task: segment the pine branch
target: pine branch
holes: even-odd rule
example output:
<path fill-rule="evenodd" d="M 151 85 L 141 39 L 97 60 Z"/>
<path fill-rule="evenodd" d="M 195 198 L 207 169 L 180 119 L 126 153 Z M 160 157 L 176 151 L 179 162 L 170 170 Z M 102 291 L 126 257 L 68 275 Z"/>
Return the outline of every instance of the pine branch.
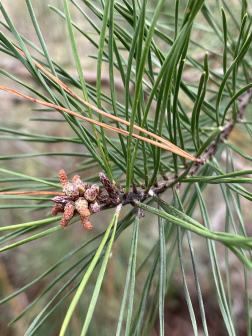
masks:
<path fill-rule="evenodd" d="M 137 190 L 134 185 L 133 191 L 126 194 L 122 192 L 116 198 L 110 197 L 104 198 L 107 203 L 100 208 L 101 211 L 116 206 L 120 203 L 124 205 L 130 204 L 134 206 L 136 201 L 143 202 L 154 194 L 159 196 L 165 192 L 168 189 L 172 187 L 180 181 L 181 177 L 192 176 L 197 172 L 200 167 L 199 163 L 195 162 L 189 170 L 186 175 L 187 169 L 182 170 L 179 175 L 169 179 L 164 176 L 164 180 L 158 183 L 151 188 L 151 191 L 146 189 L 144 185 L 142 185 L 141 190 Z M 237 118 L 235 122 L 231 119 L 225 126 L 221 127 L 221 131 L 220 135 L 217 140 L 213 141 L 207 148 L 200 158 L 206 162 L 212 158 L 215 154 L 217 150 L 219 145 L 229 138 L 230 134 L 233 129 L 235 124 L 242 122 L 244 116 L 244 112 L 251 98 L 252 94 L 252 89 L 249 89 L 240 101 L 238 109 Z"/>

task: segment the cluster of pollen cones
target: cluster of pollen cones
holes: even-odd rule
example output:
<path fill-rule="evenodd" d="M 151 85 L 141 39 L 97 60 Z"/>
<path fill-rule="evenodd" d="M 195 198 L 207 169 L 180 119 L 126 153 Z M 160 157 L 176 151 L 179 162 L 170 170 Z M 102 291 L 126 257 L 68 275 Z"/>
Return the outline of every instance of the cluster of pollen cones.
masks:
<path fill-rule="evenodd" d="M 73 183 L 69 182 L 65 171 L 63 169 L 59 171 L 59 176 L 65 196 L 55 196 L 52 200 L 56 203 L 51 211 L 54 216 L 63 211 L 63 216 L 61 220 L 61 224 L 62 228 L 65 228 L 76 213 L 80 214 L 81 223 L 85 229 L 90 230 L 92 229 L 92 225 L 90 222 L 89 217 L 91 213 L 95 213 L 100 211 L 100 206 L 99 202 L 97 198 L 102 192 L 97 184 L 90 185 L 80 179 L 80 176 L 76 175 L 73 177 L 72 182 Z"/>
<path fill-rule="evenodd" d="M 100 202 L 105 203 L 118 203 L 119 200 L 118 195 L 123 190 L 120 186 L 116 186 L 115 181 L 113 184 L 104 173 L 100 172 L 99 177 L 101 182 L 108 194 L 106 195 L 101 195 L 102 191 L 97 184 L 90 185 L 80 179 L 80 176 L 76 175 L 73 177 L 72 182 L 69 182 L 66 172 L 63 169 L 59 171 L 59 177 L 65 196 L 56 196 L 51 199 L 55 204 L 50 213 L 54 216 L 61 212 L 64 214 L 61 220 L 62 229 L 66 227 L 75 214 L 79 214 L 82 225 L 86 230 L 92 230 L 92 225 L 90 222 L 89 216 L 100 211 Z"/>

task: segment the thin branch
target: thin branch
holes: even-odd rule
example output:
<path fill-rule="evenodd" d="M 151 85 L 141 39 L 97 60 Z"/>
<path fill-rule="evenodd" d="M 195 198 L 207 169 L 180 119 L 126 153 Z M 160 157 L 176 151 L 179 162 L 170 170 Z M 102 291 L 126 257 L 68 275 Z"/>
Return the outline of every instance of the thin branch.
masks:
<path fill-rule="evenodd" d="M 243 119 L 245 109 L 251 97 L 252 89 L 249 89 L 246 93 L 240 100 L 236 121 L 230 120 L 222 129 L 220 136 L 210 144 L 203 154 L 200 159 L 194 157 L 168 141 L 136 125 L 133 128 L 161 142 L 155 141 L 136 134 L 132 134 L 133 137 L 143 141 L 148 142 L 154 145 L 184 157 L 194 162 L 188 174 L 189 175 L 194 175 L 201 165 L 205 163 L 209 159 L 216 153 L 219 143 L 224 142 L 229 136 L 235 124 L 241 122 Z M 141 190 L 133 189 L 134 192 L 124 193 L 123 189 L 114 197 L 110 195 L 101 195 L 97 198 L 100 202 L 105 203 L 101 208 L 102 211 L 108 208 L 115 207 L 119 204 L 125 205 L 131 203 L 134 207 L 136 201 L 142 202 L 151 196 L 149 191 L 143 185 Z M 83 116 L 60 106 L 42 101 L 31 97 L 0 85 L 0 90 L 3 90 L 23 98 L 40 104 L 66 113 L 112 131 L 128 136 L 129 132 Z M 60 80 L 47 71 L 39 62 L 33 60 L 36 66 L 46 75 L 71 95 L 93 110 L 102 115 L 125 125 L 130 126 L 129 122 L 113 115 L 107 113 L 97 108 L 81 98 L 76 94 L 66 85 Z M 151 194 L 159 195 L 169 188 L 171 188 L 182 175 L 186 173 L 186 169 L 183 169 L 179 175 L 170 179 L 164 176 L 164 180 L 158 183 L 151 188 Z M 50 195 L 66 197 L 64 193 L 52 192 L 31 192 L 25 191 L 23 192 L 1 192 L 0 194 L 11 195 L 23 195 L 27 194 Z M 22 51 L 17 48 L 20 54 L 25 55 Z"/>
<path fill-rule="evenodd" d="M 103 210 L 111 207 L 115 207 L 117 203 L 122 203 L 123 205 L 130 204 L 135 206 L 135 201 L 143 202 L 152 195 L 160 195 L 168 189 L 174 186 L 175 182 L 186 172 L 186 168 L 180 172 L 180 174 L 168 180 L 165 176 L 163 181 L 159 182 L 151 188 L 151 192 L 143 186 L 141 190 L 134 191 L 127 194 L 123 193 L 120 194 L 117 200 L 108 197 L 105 205 L 100 209 Z M 229 137 L 232 130 L 235 124 L 240 122 L 243 120 L 244 114 L 245 109 L 251 98 L 252 94 L 252 89 L 249 89 L 240 101 L 238 109 L 237 119 L 235 123 L 231 120 L 223 127 L 220 135 L 218 139 L 212 142 L 205 151 L 201 157 L 203 159 L 206 161 L 212 158 L 216 152 L 220 143 L 225 141 Z M 188 174 L 189 175 L 194 175 L 200 166 L 196 161 L 192 166 Z"/>
<path fill-rule="evenodd" d="M 99 208 L 104 211 L 105 209 L 115 207 L 120 204 L 125 205 L 130 204 L 135 207 L 136 201 L 143 202 L 152 195 L 160 195 L 175 184 L 178 179 L 186 172 L 185 168 L 178 176 L 168 179 L 164 175 L 164 181 L 159 182 L 151 188 L 151 191 L 146 189 L 144 185 L 139 191 L 135 186 L 132 192 L 125 193 L 123 189 L 118 189 L 118 192 L 113 196 L 112 194 L 108 195 L 101 195 L 97 197 L 98 201 L 105 204 Z M 203 154 L 201 159 L 206 160 L 212 158 L 218 148 L 218 144 L 225 141 L 229 136 L 234 126 L 233 120 L 230 120 L 222 129 L 221 133 L 218 139 L 210 144 Z M 39 192 L 19 191 L 21 192 L 0 192 L 0 195 L 20 195 L 31 194 L 61 196 L 59 203 L 63 202 L 65 198 L 69 198 L 64 194 L 66 193 L 41 191 Z M 252 95 L 252 89 L 250 89 L 241 100 L 239 105 L 236 123 L 240 123 L 243 118 L 244 111 Z M 188 175 L 194 175 L 199 168 L 202 161 L 199 161 L 194 163 L 189 172 Z M 39 101 L 10 89 L 2 87 L 0 87 L 9 92 L 16 94 L 33 101 L 41 103 Z M 48 106 L 64 111 L 67 109 L 41 101 L 42 104 Z M 161 145 L 166 149 L 168 148 L 161 144 L 143 137 L 144 141 L 148 140 L 156 145 Z M 76 112 L 68 111 L 73 115 L 81 118 L 85 120 L 88 119 L 75 113 Z M 119 131 L 122 131 L 104 124 L 108 128 L 115 129 Z M 135 135 L 135 137 L 141 137 L 136 135 Z M 98 124 L 102 123 L 96 122 Z"/>
<path fill-rule="evenodd" d="M 219 143 L 225 142 L 228 138 L 235 125 L 235 124 L 239 123 L 243 120 L 244 116 L 244 112 L 246 107 L 250 100 L 252 95 L 252 88 L 250 88 L 241 99 L 240 103 L 238 108 L 237 119 L 235 122 L 231 119 L 223 128 L 219 138 L 211 143 L 203 154 L 201 158 L 207 161 L 209 158 L 213 157 L 216 152 L 218 148 Z M 191 169 L 189 173 L 190 175 L 194 175 L 200 166 L 198 164 L 194 164 Z"/>

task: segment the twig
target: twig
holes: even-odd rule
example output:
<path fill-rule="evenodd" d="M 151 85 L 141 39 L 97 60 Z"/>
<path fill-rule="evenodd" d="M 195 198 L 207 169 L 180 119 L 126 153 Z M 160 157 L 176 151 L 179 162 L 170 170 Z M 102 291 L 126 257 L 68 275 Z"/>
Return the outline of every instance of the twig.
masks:
<path fill-rule="evenodd" d="M 135 202 L 138 201 L 142 202 L 153 195 L 160 195 L 168 189 L 174 186 L 179 179 L 186 172 L 186 168 L 180 172 L 181 173 L 177 176 L 167 180 L 166 178 L 155 186 L 153 186 L 150 191 L 144 188 L 140 190 L 134 191 L 127 194 L 121 192 L 116 202 L 113 198 L 107 199 L 107 203 L 101 207 L 101 211 L 108 208 L 115 207 L 118 203 L 122 203 L 122 205 L 131 204 L 135 207 Z M 245 109 L 252 95 L 252 88 L 246 92 L 246 93 L 242 98 L 239 105 L 238 110 L 237 119 L 235 123 L 232 119 L 223 127 L 220 135 L 217 140 L 214 141 L 210 144 L 201 157 L 201 159 L 206 161 L 212 158 L 216 152 L 220 143 L 225 141 L 229 136 L 236 123 L 240 123 L 243 119 Z M 189 171 L 188 175 L 192 176 L 196 173 L 200 166 L 200 164 L 195 161 Z"/>
<path fill-rule="evenodd" d="M 236 121 L 231 120 L 223 127 L 220 135 L 217 140 L 213 141 L 204 152 L 200 159 L 194 157 L 168 141 L 134 124 L 134 129 L 144 133 L 148 136 L 153 137 L 156 141 L 134 134 L 132 136 L 141 140 L 162 148 L 193 161 L 192 167 L 191 167 L 187 175 L 194 175 L 202 164 L 215 155 L 219 143 L 224 142 L 229 136 L 235 124 L 242 121 L 245 109 L 251 97 L 252 89 L 249 89 L 240 101 Z M 142 202 L 152 195 L 151 194 L 159 195 L 169 188 L 173 187 L 187 171 L 187 169 L 183 169 L 178 176 L 168 179 L 164 176 L 164 180 L 158 183 L 151 188 L 151 192 L 143 186 L 141 190 L 134 188 L 132 192 L 126 193 L 122 190 L 120 190 L 115 198 L 111 195 L 100 195 L 100 202 L 105 203 L 101 208 L 101 210 L 117 206 L 119 204 L 125 205 L 131 203 L 134 207 L 136 201 Z M 0 86 L 0 90 L 3 90 L 28 100 L 33 101 L 42 105 L 56 109 L 97 125 L 125 135 L 129 135 L 129 132 L 97 121 L 86 117 L 57 105 L 35 99 L 21 93 L 5 87 Z M 76 94 L 59 79 L 47 71 L 40 63 L 35 60 L 33 60 L 36 66 L 45 74 L 72 96 L 79 100 L 85 105 L 100 114 L 111 119 L 119 122 L 130 127 L 130 122 L 109 114 L 95 107 L 81 98 Z M 24 53 L 20 49 L 16 48 L 20 54 L 26 57 Z M 23 192 L 23 194 L 27 194 L 30 192 Z M 36 194 L 42 194 L 40 191 Z M 15 192 L 16 195 L 21 193 Z M 34 194 L 31 191 L 30 194 Z"/>

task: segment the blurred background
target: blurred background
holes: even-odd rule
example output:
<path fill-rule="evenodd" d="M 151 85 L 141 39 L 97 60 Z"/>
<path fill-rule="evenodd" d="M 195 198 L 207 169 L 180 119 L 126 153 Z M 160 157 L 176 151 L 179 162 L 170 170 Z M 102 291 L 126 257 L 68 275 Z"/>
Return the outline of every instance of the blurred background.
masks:
<path fill-rule="evenodd" d="M 35 105 L 0 90 L 0 145 L 1 167 L 37 177 L 56 177 L 59 170 L 71 171 L 85 164 L 85 159 L 80 157 L 48 155 L 12 160 L 6 156 L 13 155 L 35 153 L 70 152 L 86 152 L 82 145 L 71 143 L 39 143 L 12 139 L 10 134 L 2 130 L 11 128 L 31 134 L 42 134 L 54 136 L 74 136 L 74 133 L 65 122 L 42 122 L 35 120 L 41 116 L 51 118 L 60 116 L 58 112 L 38 112 Z M 2 253 L 0 257 L 0 289 L 1 299 L 35 279 L 58 261 L 61 257 L 106 228 L 112 216 L 113 211 L 108 210 L 96 216 L 93 232 L 84 231 L 79 222 L 68 229 Z M 95 313 L 95 318 L 90 327 L 90 335 L 111 335 L 115 329 L 121 302 L 131 239 L 132 228 L 130 226 L 120 238 L 116 241 L 106 275 L 106 280 L 102 288 L 102 294 Z M 33 0 L 32 4 L 51 57 L 72 75 L 77 75 L 66 26 L 65 21 L 51 11 L 48 5 L 54 6 L 64 12 L 62 0 Z M 52 294 L 43 297 L 28 314 L 9 327 L 6 325 L 15 317 L 46 288 L 56 275 L 51 274 L 12 300 L 0 306 L 0 329 L 3 336 L 23 336 L 30 323 L 46 303 Z M 205 242 L 193 235 L 194 246 L 205 307 L 210 335 L 221 336 L 226 333 L 217 303 L 214 286 L 211 281 L 208 254 L 204 252 Z M 165 301 L 166 327 L 166 335 L 192 335 L 192 327 L 185 299 L 181 273 L 178 265 Z M 18 31 L 28 39 L 39 45 L 27 8 L 24 0 L 14 1 L 3 0 L 2 2 Z M 233 257 L 231 284 L 237 294 L 234 297 L 233 310 L 237 326 L 237 335 L 242 336 L 246 334 L 244 298 L 239 294 L 243 292 L 243 270 L 239 262 Z M 82 36 L 76 33 L 76 40 L 81 57 L 84 76 L 88 84 L 96 85 L 96 62 L 91 56 L 97 54 L 97 49 Z M 43 208 L 35 212 L 28 209 L 0 209 L 0 222 L 11 225 L 41 219 L 48 215 L 49 210 Z M 138 257 L 138 266 L 145 257 L 156 240 L 158 233 L 156 220 L 148 217 L 140 227 Z M 225 218 L 225 203 L 221 203 L 221 195 L 216 195 L 214 186 L 207 188 L 206 200 L 211 214 L 213 230 L 223 230 Z M 17 60 L 1 53 L 0 60 L 0 68 L 4 69 L 36 89 L 43 91 Z M 61 306 L 40 330 L 37 335 L 58 335 L 59 327 L 72 296 Z M 200 327 L 200 314 L 190 257 L 186 258 L 188 251 L 185 246 L 184 257 L 186 274 L 190 293 Z M 82 327 L 82 318 L 88 306 L 92 290 L 86 292 L 75 312 L 71 328 L 73 336 L 79 334 Z M 248 154 L 252 154 L 251 146 L 245 146 L 251 142 L 240 124 L 232 133 L 231 141 L 240 147 L 241 143 Z M 220 47 L 217 37 L 212 34 L 198 30 L 194 37 L 196 41 L 203 41 L 209 48 L 218 51 Z M 74 6 L 70 6 L 72 20 L 77 23 L 88 33 L 91 28 Z M 29 91 L 1 75 L 0 84 L 21 91 L 26 94 L 32 95 Z M 244 198 L 242 206 L 245 211 L 244 223 L 249 223 L 251 219 L 251 206 Z M 199 74 L 188 67 L 184 80 L 188 82 L 199 80 Z M 222 70 L 221 58 L 210 53 L 211 68 Z M 203 61 L 204 53 L 197 46 L 191 47 L 191 55 L 198 55 L 198 61 Z M 108 71 L 105 65 L 102 80 L 104 91 L 108 90 Z M 91 168 L 80 176 L 83 180 L 99 172 Z M 237 156 L 236 169 L 248 169 L 245 162 Z M 240 8 L 240 1 L 230 0 L 229 4 L 239 12 Z M 124 91 L 119 80 L 116 84 L 118 97 Z M 141 286 L 147 274 L 143 271 L 137 281 Z M 197 24 L 207 25 L 202 15 L 198 15 Z M 53 288 L 54 293 L 62 287 L 62 280 Z M 219 255 L 224 257 L 224 248 L 218 244 Z M 158 335 L 158 320 L 151 336 Z M 68 266 L 78 260 L 80 254 L 72 258 Z M 187 1 L 180 1 L 181 12 L 186 5 Z M 201 222 L 200 215 L 196 209 L 195 218 Z M 215 6 L 216 2 L 207 1 L 209 6 Z M 173 5 L 167 4 L 167 9 L 173 11 Z M 192 104 L 184 97 L 184 104 Z M 252 228 L 248 229 L 248 234 L 252 236 Z M 150 4 L 150 8 L 156 4 L 154 0 Z M 140 290 L 136 284 L 136 296 Z M 123 209 L 125 215 L 130 207 Z M 249 110 L 246 117 L 251 120 Z M 0 199 L 0 205 L 4 206 L 4 201 Z M 8 181 L 2 188 L 8 188 Z M 63 271 L 65 266 L 63 264 L 59 270 Z M 1 13 L 0 19 L 5 21 Z M 0 180 L 4 176 L 0 172 Z M 89 287 L 93 289 L 91 280 Z M 87 10 L 88 15 L 93 15 Z M 89 249 L 95 246 L 95 242 Z M 155 292 L 155 286 L 151 293 Z"/>

